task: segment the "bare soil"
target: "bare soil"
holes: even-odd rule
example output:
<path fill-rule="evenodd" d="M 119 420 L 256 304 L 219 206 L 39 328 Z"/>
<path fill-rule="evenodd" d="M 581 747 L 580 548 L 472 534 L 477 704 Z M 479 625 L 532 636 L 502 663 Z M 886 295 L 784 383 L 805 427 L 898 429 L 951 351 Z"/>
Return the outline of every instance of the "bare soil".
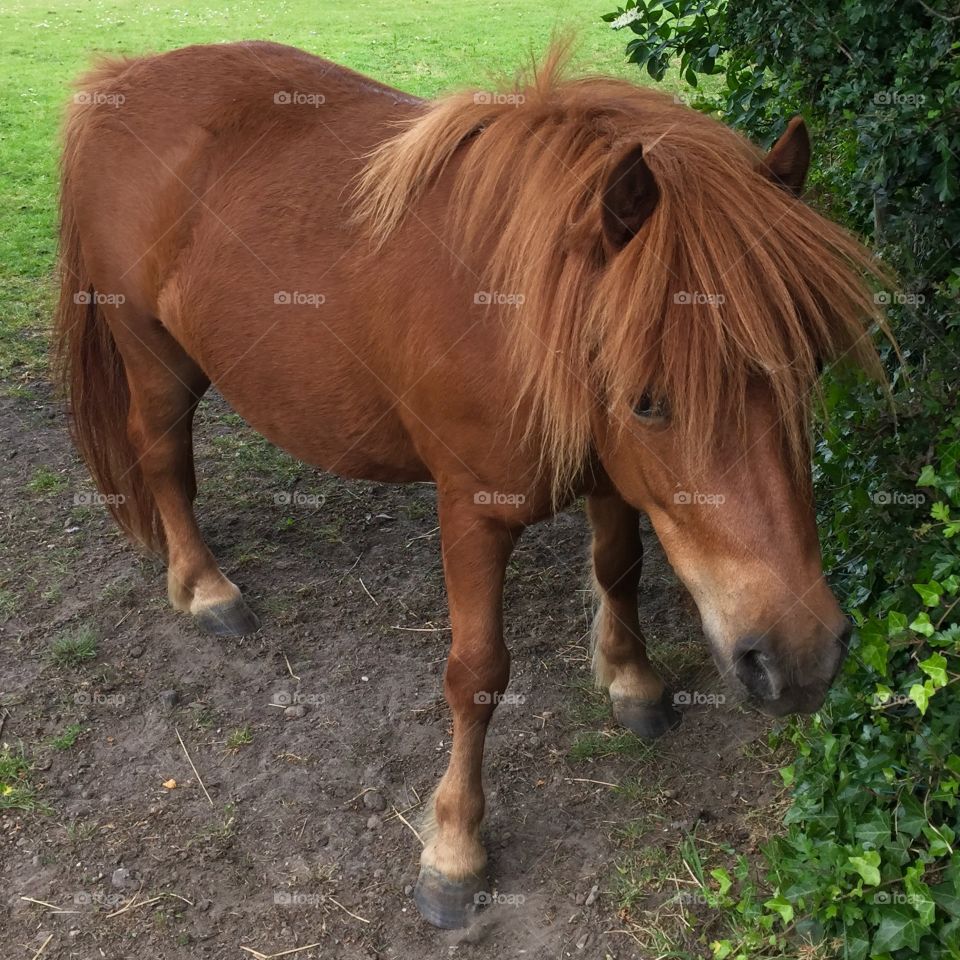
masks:
<path fill-rule="evenodd" d="M 589 677 L 588 529 L 580 510 L 527 531 L 511 562 L 506 593 L 506 628 L 513 659 L 510 702 L 500 706 L 488 737 L 486 768 L 490 904 L 467 932 L 438 932 L 419 919 L 409 895 L 419 867 L 418 815 L 448 761 L 451 728 L 441 682 L 449 634 L 432 486 L 394 487 L 338 480 L 296 463 L 255 436 L 215 396 L 203 401 L 198 426 L 199 516 L 212 549 L 263 620 L 261 633 L 243 641 L 212 640 L 167 605 L 163 568 L 125 543 L 102 507 L 75 502 L 93 489 L 67 438 L 64 417 L 45 384 L 24 373 L 23 382 L 0 401 L 0 718 L 0 742 L 26 754 L 38 809 L 0 809 L 0 954 L 5 958 L 248 958 L 308 947 L 288 956 L 306 958 L 647 957 L 654 924 L 679 929 L 688 956 L 707 956 L 708 908 L 676 892 L 696 890 L 676 851 L 688 835 L 721 858 L 754 853 L 776 810 L 781 782 L 765 743 L 769 722 L 731 703 L 689 706 L 679 729 L 648 750 L 616 727 Z M 692 606 L 650 535 L 640 613 L 655 655 L 675 689 L 722 695 Z M 83 628 L 97 635 L 96 658 L 71 666 L 52 659 L 53 641 Z M 75 743 L 52 741 L 79 724 Z"/>

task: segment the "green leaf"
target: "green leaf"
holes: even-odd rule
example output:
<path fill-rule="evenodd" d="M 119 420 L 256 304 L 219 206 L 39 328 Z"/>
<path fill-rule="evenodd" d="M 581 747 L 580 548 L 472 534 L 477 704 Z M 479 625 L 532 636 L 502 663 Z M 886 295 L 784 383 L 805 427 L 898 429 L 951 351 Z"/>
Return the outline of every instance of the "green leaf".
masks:
<path fill-rule="evenodd" d="M 919 487 L 936 487 L 938 484 L 938 478 L 932 464 L 926 464 L 922 469 L 916 484 Z"/>
<path fill-rule="evenodd" d="M 876 851 L 867 851 L 861 856 L 852 856 L 848 858 L 850 863 L 862 878 L 865 883 L 872 886 L 878 886 L 881 879 L 879 870 L 880 860 L 880 854 Z"/>
<path fill-rule="evenodd" d="M 777 913 L 785 925 L 791 923 L 794 917 L 794 908 L 785 898 L 779 896 L 768 900 L 764 903 L 764 907 Z"/>
<path fill-rule="evenodd" d="M 917 633 L 928 637 L 932 636 L 935 630 L 926 611 L 921 611 L 910 625 L 910 629 Z"/>
<path fill-rule="evenodd" d="M 908 694 L 910 698 L 916 705 L 920 711 L 921 715 L 925 715 L 929 702 L 929 692 L 924 684 L 915 684 L 911 686 Z"/>
<path fill-rule="evenodd" d="M 718 894 L 722 897 L 731 889 L 732 882 L 726 870 L 722 868 L 717 868 L 710 871 L 710 875 L 718 882 L 719 886 Z"/>
<path fill-rule="evenodd" d="M 940 599 L 942 595 L 942 587 L 936 581 L 932 581 L 928 584 L 913 584 L 913 587 L 921 597 L 924 603 L 929 607 L 935 607 L 940 603 Z"/>
<path fill-rule="evenodd" d="M 947 682 L 947 662 L 945 657 L 941 653 L 937 652 L 932 655 L 918 664 L 921 670 L 930 677 L 934 684 L 939 688 L 945 686 Z"/>
<path fill-rule="evenodd" d="M 885 909 L 871 945 L 871 954 L 875 956 L 908 947 L 918 951 L 920 939 L 924 931 L 913 912 L 901 905 L 893 905 Z"/>
<path fill-rule="evenodd" d="M 889 841 L 891 836 L 891 816 L 886 810 L 878 809 L 873 811 L 869 817 L 855 827 L 854 834 L 861 843 L 870 845 L 874 847 L 881 847 Z"/>
<path fill-rule="evenodd" d="M 908 620 L 907 616 L 897 611 L 890 611 L 887 616 L 887 631 L 889 636 L 894 636 L 905 631 L 908 625 Z"/>

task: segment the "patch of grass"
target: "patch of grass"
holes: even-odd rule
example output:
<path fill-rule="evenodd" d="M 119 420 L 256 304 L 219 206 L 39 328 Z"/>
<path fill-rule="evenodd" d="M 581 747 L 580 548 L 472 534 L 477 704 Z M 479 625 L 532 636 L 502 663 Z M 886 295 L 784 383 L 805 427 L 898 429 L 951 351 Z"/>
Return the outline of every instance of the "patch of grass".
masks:
<path fill-rule="evenodd" d="M 63 826 L 70 842 L 73 846 L 78 846 L 93 839 L 96 834 L 98 826 L 96 822 L 91 820 L 83 820 L 78 818 L 70 823 Z"/>
<path fill-rule="evenodd" d="M 676 873 L 680 861 L 668 851 L 658 846 L 649 846 L 639 851 L 629 858 L 615 864 L 611 880 L 611 894 L 617 905 L 619 910 L 629 911 L 636 906 L 643 903 L 652 895 L 659 891 L 671 873 Z"/>
<path fill-rule="evenodd" d="M 89 661 L 95 659 L 97 651 L 97 636 L 92 627 L 85 625 L 60 634 L 52 641 L 50 649 L 50 658 L 58 666 L 64 668 L 76 668 Z"/>
<path fill-rule="evenodd" d="M 69 750 L 76 744 L 81 735 L 85 732 L 85 728 L 80 724 L 71 724 L 66 727 L 62 733 L 51 739 L 50 745 L 57 750 Z"/>
<path fill-rule="evenodd" d="M 62 598 L 63 594 L 62 588 L 57 584 L 55 584 L 41 592 L 41 599 L 47 603 L 56 603 Z"/>
<path fill-rule="evenodd" d="M 615 757 L 620 757 L 644 760 L 651 758 L 656 752 L 655 745 L 645 743 L 629 731 L 621 730 L 600 730 L 598 731 L 585 731 L 577 735 L 569 751 L 570 759 L 577 762 Z"/>
<path fill-rule="evenodd" d="M 4 589 L 0 589 L 0 617 L 5 618 L 12 616 L 16 609 L 18 602 L 16 595 L 12 592 Z"/>
<path fill-rule="evenodd" d="M 205 848 L 211 856 L 216 856 L 228 849 L 236 835 L 236 805 L 228 802 L 224 807 L 222 812 L 214 822 L 200 830 L 189 839 L 186 846 L 188 850 L 197 846 Z"/>
<path fill-rule="evenodd" d="M 607 691 L 597 687 L 591 675 L 579 675 L 568 684 L 568 693 L 564 701 L 567 705 L 567 711 L 571 724 L 578 727 L 594 727 L 609 720 L 611 713 L 610 697 Z"/>
<path fill-rule="evenodd" d="M 136 589 L 135 583 L 130 579 L 126 577 L 120 577 L 113 580 L 101 589 L 100 599 L 103 603 L 118 603 L 124 601 L 134 593 Z"/>
<path fill-rule="evenodd" d="M 289 490 L 298 480 L 304 469 L 304 465 L 247 428 L 237 429 L 233 432 L 212 437 L 212 443 L 219 452 L 221 461 L 226 464 L 231 476 L 239 481 L 256 478 L 257 482 L 269 488 L 262 498 L 265 504 L 272 503 L 274 495 Z"/>
<path fill-rule="evenodd" d="M 36 810 L 42 806 L 37 799 L 35 787 L 29 778 L 31 766 L 22 749 L 15 751 L 5 743 L 0 749 L 0 809 L 18 809 L 24 811 Z"/>
<path fill-rule="evenodd" d="M 39 467 L 34 473 L 28 483 L 28 488 L 31 492 L 39 494 L 52 494 L 62 491 L 66 485 L 65 479 L 46 467 Z"/>
<path fill-rule="evenodd" d="M 249 725 L 244 725 L 231 731 L 226 740 L 226 748 L 232 750 L 238 750 L 242 747 L 250 744 L 253 740 L 253 735 L 252 730 Z"/>
<path fill-rule="evenodd" d="M 215 712 L 209 705 L 203 704 L 196 709 L 193 721 L 194 726 L 201 730 L 208 730 L 216 725 L 217 719 Z"/>

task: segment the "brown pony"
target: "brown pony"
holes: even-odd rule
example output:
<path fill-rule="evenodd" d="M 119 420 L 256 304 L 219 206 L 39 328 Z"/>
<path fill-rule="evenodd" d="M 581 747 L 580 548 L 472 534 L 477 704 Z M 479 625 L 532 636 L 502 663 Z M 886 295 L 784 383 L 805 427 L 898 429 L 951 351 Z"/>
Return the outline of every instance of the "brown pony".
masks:
<path fill-rule="evenodd" d="M 596 587 L 595 668 L 620 722 L 643 738 L 657 737 L 679 721 L 670 695 L 648 661 L 638 623 L 639 511 L 647 512 L 670 561 L 695 598 L 719 668 L 774 714 L 817 709 L 843 657 L 849 627 L 822 574 L 810 485 L 807 420 L 820 364 L 843 358 L 876 366 L 867 326 L 876 310 L 867 280 L 878 268 L 856 241 L 798 200 L 809 161 L 808 133 L 797 118 L 766 157 L 724 126 L 653 91 L 601 76 L 564 80 L 562 49 L 515 86 L 424 102 L 298 50 L 262 42 L 186 48 L 158 56 L 104 62 L 83 80 L 68 119 L 62 170 L 62 290 L 56 329 L 76 441 L 122 527 L 136 540 L 167 555 L 170 601 L 216 635 L 256 631 L 257 620 L 206 547 L 193 513 L 192 414 L 211 381 L 254 428 L 299 459 L 347 477 L 436 483 L 452 639 L 444 686 L 455 726 L 449 767 L 438 786 L 415 897 L 423 916 L 442 927 L 465 923 L 483 872 L 481 763 L 487 725 L 509 678 L 501 608 L 505 565 L 522 530 L 584 495 L 592 528 Z"/>

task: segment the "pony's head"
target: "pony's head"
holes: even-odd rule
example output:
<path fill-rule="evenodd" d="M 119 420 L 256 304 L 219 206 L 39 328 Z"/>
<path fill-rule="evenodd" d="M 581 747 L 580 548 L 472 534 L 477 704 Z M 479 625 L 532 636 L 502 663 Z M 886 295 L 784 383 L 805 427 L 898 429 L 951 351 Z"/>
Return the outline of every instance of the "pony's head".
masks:
<path fill-rule="evenodd" d="M 823 577 L 811 486 L 808 418 L 822 365 L 842 361 L 880 371 L 868 326 L 883 323 L 869 281 L 884 273 L 857 240 L 798 200 L 809 164 L 810 143 L 801 119 L 794 120 L 767 155 L 721 124 L 651 90 L 608 78 L 561 79 L 562 49 L 532 76 L 500 97 L 461 93 L 432 104 L 408 128 L 378 149 L 364 170 L 359 212 L 382 240 L 422 192 L 444 175 L 450 179 L 450 246 L 486 288 L 523 294 L 523 306 L 499 314 L 519 384 L 517 409 L 528 412 L 528 433 L 561 496 L 591 463 L 604 472 L 627 501 L 648 514 L 670 561 L 694 597 L 720 670 L 774 713 L 816 710 L 842 660 L 850 627 Z"/>

